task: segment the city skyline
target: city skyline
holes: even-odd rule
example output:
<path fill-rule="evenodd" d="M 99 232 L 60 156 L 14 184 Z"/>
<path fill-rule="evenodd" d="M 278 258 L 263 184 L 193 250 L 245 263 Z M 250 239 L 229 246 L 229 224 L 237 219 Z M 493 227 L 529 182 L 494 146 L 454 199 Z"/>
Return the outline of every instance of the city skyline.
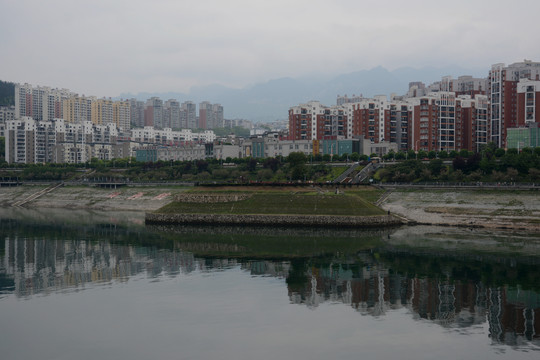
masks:
<path fill-rule="evenodd" d="M 514 2 L 511 6 L 501 2 L 492 2 L 489 7 L 482 3 L 459 1 L 453 3 L 451 8 L 420 0 L 409 2 L 361 3 L 344 0 L 332 3 L 299 1 L 292 3 L 250 1 L 240 0 L 224 3 L 211 0 L 189 5 L 163 0 L 151 4 L 121 1 L 90 3 L 64 1 L 44 2 L 28 1 L 3 1 L 0 17 L 0 37 L 5 49 L 0 78 L 11 81 L 69 88 L 81 94 L 116 97 L 123 93 L 158 92 L 189 92 L 198 87 L 217 85 L 239 89 L 255 84 L 285 77 L 331 76 L 380 66 L 393 70 L 402 67 L 459 67 L 475 71 L 488 70 L 490 65 L 501 62 L 508 63 L 540 57 L 540 50 L 529 45 L 539 42 L 540 26 L 535 20 L 540 4 L 523 1 Z"/>

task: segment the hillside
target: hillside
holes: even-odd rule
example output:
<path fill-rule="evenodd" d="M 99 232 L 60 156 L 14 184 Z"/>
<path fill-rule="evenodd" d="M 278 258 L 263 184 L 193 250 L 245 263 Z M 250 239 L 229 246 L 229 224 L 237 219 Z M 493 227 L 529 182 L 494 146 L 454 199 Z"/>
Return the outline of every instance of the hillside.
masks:
<path fill-rule="evenodd" d="M 0 106 L 12 106 L 15 104 L 14 97 L 15 85 L 14 83 L 2 81 L 0 79 Z"/>

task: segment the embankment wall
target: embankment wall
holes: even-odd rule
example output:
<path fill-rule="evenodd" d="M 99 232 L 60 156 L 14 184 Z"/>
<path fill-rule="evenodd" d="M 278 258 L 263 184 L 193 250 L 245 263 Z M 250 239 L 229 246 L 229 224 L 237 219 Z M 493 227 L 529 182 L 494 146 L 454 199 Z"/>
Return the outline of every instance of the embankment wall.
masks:
<path fill-rule="evenodd" d="M 256 215 L 202 214 L 172 214 L 146 213 L 144 221 L 148 224 L 193 224 L 200 225 L 204 224 L 213 225 L 234 225 L 257 226 L 293 226 L 297 227 L 306 226 L 344 228 L 369 228 L 398 226 L 403 224 L 403 221 L 391 215 L 377 216 L 367 216 L 363 217 L 357 216 L 308 215 Z"/>

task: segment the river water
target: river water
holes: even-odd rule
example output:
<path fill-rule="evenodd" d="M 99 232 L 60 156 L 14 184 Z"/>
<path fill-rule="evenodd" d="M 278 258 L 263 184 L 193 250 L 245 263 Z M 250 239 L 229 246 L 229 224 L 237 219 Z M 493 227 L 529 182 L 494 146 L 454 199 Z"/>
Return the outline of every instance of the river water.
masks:
<path fill-rule="evenodd" d="M 490 232 L 482 230 L 427 227 L 415 227 L 376 231 L 357 231 L 187 227 L 146 227 L 140 213 L 53 212 L 21 209 L 0 212 L 0 359 L 6 359 L 389 359 L 540 359 L 540 236 L 536 234 Z"/>

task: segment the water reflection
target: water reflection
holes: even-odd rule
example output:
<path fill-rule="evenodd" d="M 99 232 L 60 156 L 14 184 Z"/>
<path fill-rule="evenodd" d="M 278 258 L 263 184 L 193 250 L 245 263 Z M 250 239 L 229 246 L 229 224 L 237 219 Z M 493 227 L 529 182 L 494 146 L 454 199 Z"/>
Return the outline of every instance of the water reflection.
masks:
<path fill-rule="evenodd" d="M 150 278 L 170 277 L 235 268 L 239 268 L 255 276 L 266 276 L 284 279 L 290 302 L 316 308 L 325 303 L 346 304 L 362 314 L 381 318 L 393 310 L 406 309 L 414 319 L 430 321 L 448 329 L 464 330 L 487 323 L 490 337 L 494 343 L 516 346 L 540 346 L 540 318 L 539 271 L 540 258 L 508 258 L 496 255 L 460 255 L 399 249 L 379 243 L 374 247 L 345 253 L 336 239 L 337 250 L 317 244 L 316 250 L 317 256 L 290 256 L 300 251 L 288 248 L 285 256 L 277 256 L 273 249 L 269 258 L 267 247 L 256 256 L 243 239 L 223 230 L 214 230 L 232 240 L 228 243 L 218 241 L 217 235 L 208 236 L 209 229 L 205 229 L 203 240 L 193 236 L 172 241 L 165 235 L 146 232 L 143 228 L 97 225 L 81 228 L 41 224 L 32 226 L 15 220 L 3 220 L 0 244 L 0 296 L 14 295 L 19 298 L 29 298 L 34 295 L 85 289 L 89 287 L 128 281 L 133 277 L 143 274 Z M 214 254 L 221 251 L 227 254 L 250 251 L 250 257 L 219 257 Z M 349 237 L 349 243 L 357 244 L 354 250 L 362 244 Z M 202 252 L 210 252 L 212 256 L 195 255 Z M 385 235 L 369 233 L 368 238 Z M 176 229 L 173 234 L 187 234 Z"/>

